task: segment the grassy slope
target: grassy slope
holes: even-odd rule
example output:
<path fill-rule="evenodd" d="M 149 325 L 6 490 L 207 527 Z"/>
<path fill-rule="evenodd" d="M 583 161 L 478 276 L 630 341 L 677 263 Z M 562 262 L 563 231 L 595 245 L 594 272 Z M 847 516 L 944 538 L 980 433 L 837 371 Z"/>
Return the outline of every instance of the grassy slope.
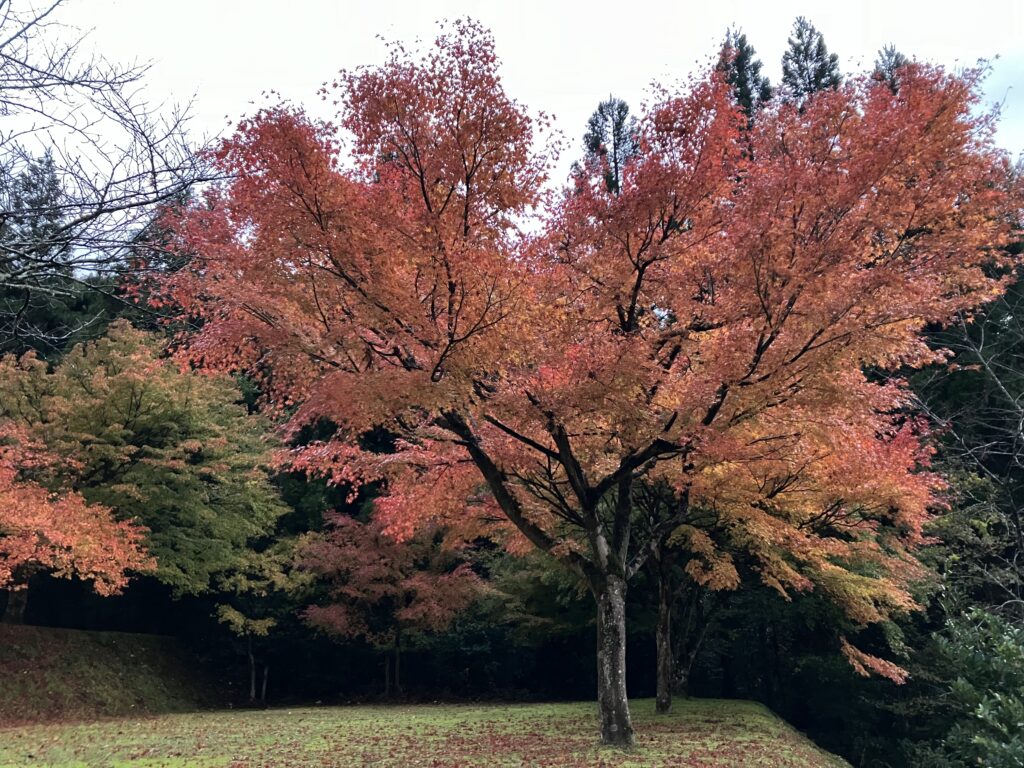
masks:
<path fill-rule="evenodd" d="M 111 632 L 87 632 L 36 627 L 0 625 L 0 726 L 21 722 L 80 719 L 147 713 L 179 712 L 193 710 L 203 703 L 204 689 L 196 681 L 199 673 L 174 641 L 168 638 Z"/>
<path fill-rule="evenodd" d="M 358 707 L 226 712 L 174 715 L 77 725 L 45 725 L 0 730 L 0 768 L 40 765 L 68 768 L 85 766 L 167 768 L 271 768 L 386 766 L 394 768 L 421 766 L 553 767 L 592 766 L 623 768 L 705 767 L 842 768 L 848 764 L 822 751 L 761 706 L 750 702 L 695 700 L 677 703 L 673 716 L 655 717 L 651 700 L 633 703 L 638 735 L 638 749 L 629 753 L 595 747 L 596 717 L 593 704 Z"/>

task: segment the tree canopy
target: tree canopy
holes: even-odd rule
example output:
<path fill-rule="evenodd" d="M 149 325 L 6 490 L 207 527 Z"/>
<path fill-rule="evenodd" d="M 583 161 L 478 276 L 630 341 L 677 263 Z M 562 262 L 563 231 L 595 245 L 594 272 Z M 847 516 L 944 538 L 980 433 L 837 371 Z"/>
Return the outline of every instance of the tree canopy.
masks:
<path fill-rule="evenodd" d="M 921 332 L 1000 295 L 1000 252 L 990 249 L 1007 237 L 1006 165 L 991 143 L 991 123 L 972 114 L 978 78 L 920 65 L 904 68 L 899 97 L 867 76 L 840 89 L 827 69 L 814 69 L 800 106 L 766 112 L 739 142 L 742 124 L 726 82 L 711 75 L 655 105 L 639 124 L 641 154 L 625 167 L 619 194 L 609 196 L 602 171 L 551 208 L 542 237 L 517 237 L 516 219 L 537 201 L 546 159 L 533 150 L 534 121 L 501 88 L 491 36 L 471 23 L 459 22 L 420 57 L 396 47 L 385 65 L 342 74 L 339 80 L 340 124 L 353 133 L 356 171 L 344 171 L 333 129 L 286 108 L 269 109 L 242 123 L 213 158 L 230 181 L 187 210 L 177 223 L 178 247 L 198 257 L 164 283 L 165 295 L 203 323 L 185 350 L 195 364 L 267 373 L 268 398 L 281 406 L 296 404 L 291 429 L 325 419 L 339 426 L 335 438 L 297 452 L 294 464 L 340 481 L 388 480 L 377 509 L 390 532 L 404 538 L 423 525 L 472 523 L 509 542 L 525 540 L 574 568 L 588 583 L 599 605 L 601 699 L 606 740 L 627 744 L 632 737 L 624 702 L 623 587 L 648 553 L 631 547 L 631 490 L 640 478 L 660 479 L 681 492 L 680 515 L 691 507 L 712 510 L 729 540 L 752 557 L 761 580 L 783 593 L 816 588 L 830 595 L 861 625 L 912 607 L 913 550 L 941 491 L 904 381 L 876 373 L 941 361 Z M 398 435 L 394 453 L 361 450 L 354 438 L 379 426 Z M 711 564 L 701 579 L 733 567 L 730 556 L 696 534 L 691 543 Z M 855 667 L 899 677 L 899 671 L 841 641 Z M 798 24 L 798 42 L 818 57 L 825 45 L 812 27 Z"/>
<path fill-rule="evenodd" d="M 56 458 L 40 481 L 54 489 L 68 482 L 84 501 L 106 510 L 117 519 L 143 524 L 147 548 L 157 561 L 155 576 L 181 594 L 207 591 L 217 574 L 227 574 L 245 559 L 249 542 L 269 533 L 284 509 L 266 474 L 275 445 L 267 439 L 266 423 L 247 414 L 236 383 L 227 378 L 186 372 L 161 355 L 162 341 L 118 320 L 105 338 L 74 347 L 52 370 L 34 355 L 0 358 L 0 417 L 24 430 Z"/>

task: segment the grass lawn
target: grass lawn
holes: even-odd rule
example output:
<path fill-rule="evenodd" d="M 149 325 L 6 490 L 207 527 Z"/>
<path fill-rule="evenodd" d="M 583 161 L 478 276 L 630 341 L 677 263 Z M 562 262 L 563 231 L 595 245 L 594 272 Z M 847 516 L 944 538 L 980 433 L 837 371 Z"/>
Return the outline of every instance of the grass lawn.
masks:
<path fill-rule="evenodd" d="M 417 766 L 549 766 L 602 766 L 606 768 L 715 767 L 842 768 L 848 764 L 822 751 L 759 704 L 738 701 L 694 700 L 677 702 L 672 716 L 655 717 L 651 700 L 633 702 L 638 745 L 636 751 L 624 752 L 596 747 L 597 722 L 595 704 L 371 706 L 224 711 L 111 720 L 85 724 L 47 724 L 0 729 L 0 767 L 40 766 L 167 767 L 285 768 L 371 766 L 410 768 Z"/>

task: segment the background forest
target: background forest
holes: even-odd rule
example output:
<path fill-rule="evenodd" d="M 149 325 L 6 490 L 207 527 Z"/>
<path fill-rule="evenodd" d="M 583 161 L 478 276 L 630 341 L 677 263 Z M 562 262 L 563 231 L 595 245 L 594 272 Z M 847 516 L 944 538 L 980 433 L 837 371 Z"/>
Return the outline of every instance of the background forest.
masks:
<path fill-rule="evenodd" d="M 387 479 L 359 481 L 316 452 L 333 450 L 341 427 L 324 417 L 282 431 L 299 404 L 273 401 L 274 376 L 203 371 L 176 356 L 188 332 L 208 321 L 170 307 L 159 281 L 187 271 L 191 256 L 174 247 L 173 220 L 227 174 L 215 156 L 193 152 L 176 117 L 152 115 L 132 95 L 142 73 L 95 61 L 78 67 L 71 56 L 39 43 L 47 35 L 46 15 L 6 16 L 3 25 L 19 32 L 2 44 L 0 96 L 5 114 L 32 113 L 78 138 L 51 145 L 18 128 L 0 137 L 0 580 L 3 622 L 175 636 L 194 651 L 213 701 L 254 706 L 302 702 L 592 699 L 596 684 L 594 601 L 579 574 L 544 552 L 502 546 L 483 528 L 470 534 L 436 522 L 395 541 L 393 520 L 379 514 Z M 950 324 L 932 323 L 925 332 L 930 350 L 950 350 L 940 364 L 869 371 L 870 377 L 908 378 L 916 409 L 930 429 L 931 467 L 949 482 L 907 569 L 921 568 L 910 589 L 919 610 L 886 610 L 880 621 L 862 621 L 825 589 L 774 589 L 752 554 L 734 553 L 735 579 L 708 576 L 716 566 L 696 533 L 664 538 L 629 583 L 625 625 L 629 696 L 746 698 L 762 702 L 823 746 L 859 766 L 1021 766 L 1024 754 L 1024 286 L 1008 279 L 1006 292 L 977 311 L 958 310 Z M 794 22 L 780 83 L 769 83 L 753 45 L 739 27 L 726 32 L 714 66 L 749 132 L 776 102 L 802 109 L 852 80 L 809 19 Z M 628 104 L 613 97 L 595 106 L 569 186 L 593 174 L 603 195 L 615 200 L 640 149 L 640 127 Z M 881 50 L 868 78 L 898 95 L 914 51 Z M 669 492 L 653 482 L 634 491 L 631 514 L 638 529 L 656 519 Z M 101 143 L 91 122 L 69 123 L 80 97 L 132 141 Z M 403 449 L 398 432 L 377 427 L 361 432 L 358 449 L 387 457 Z M 1020 277 L 1021 240 L 1014 234 L 1002 245 L 994 279 Z M 1021 171 L 1011 168 L 1006 183 L 1017 195 Z M 847 636 L 858 648 L 844 654 Z"/>

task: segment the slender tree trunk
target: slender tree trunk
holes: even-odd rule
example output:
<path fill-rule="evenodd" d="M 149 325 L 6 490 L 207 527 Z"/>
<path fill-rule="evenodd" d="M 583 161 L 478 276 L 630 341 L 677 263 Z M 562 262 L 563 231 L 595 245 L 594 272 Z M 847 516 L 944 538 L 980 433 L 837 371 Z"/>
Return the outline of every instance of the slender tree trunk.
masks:
<path fill-rule="evenodd" d="M 252 648 L 252 640 L 251 636 L 247 636 L 247 653 L 249 665 L 250 688 L 249 693 L 249 699 L 250 703 L 256 702 L 256 695 L 257 677 L 255 659 Z"/>
<path fill-rule="evenodd" d="M 269 672 L 269 665 L 265 665 L 263 673 L 263 677 L 261 689 L 261 703 L 266 704 L 267 689 Z"/>
<path fill-rule="evenodd" d="M 711 619 L 719 603 L 714 593 L 708 593 L 705 588 L 685 578 L 681 588 L 683 597 L 679 598 L 680 592 L 675 592 L 675 604 L 680 610 L 676 612 L 682 620 L 677 622 L 673 636 L 674 646 L 673 650 L 675 693 L 684 698 L 689 696 L 689 687 L 695 662 L 701 650 L 711 624 Z"/>
<path fill-rule="evenodd" d="M 402 696 L 402 690 L 400 676 L 401 642 L 401 637 L 400 632 L 396 631 L 394 650 L 394 673 L 395 691 L 398 696 Z"/>
<path fill-rule="evenodd" d="M 661 563 L 658 563 L 658 619 L 656 629 L 656 713 L 661 714 L 669 714 L 672 706 L 672 692 L 675 661 L 671 639 L 672 603 L 673 597 L 669 575 Z"/>
<path fill-rule="evenodd" d="M 690 677 L 691 667 L 685 664 L 680 666 L 674 679 L 675 683 L 675 693 L 682 698 L 686 699 L 690 697 Z"/>
<path fill-rule="evenodd" d="M 384 693 L 385 699 L 391 699 L 391 655 L 385 652 L 384 657 Z"/>
<path fill-rule="evenodd" d="M 594 591 L 597 602 L 597 635 L 598 701 L 601 723 L 602 742 L 607 745 L 633 747 L 634 739 L 626 688 L 626 671 L 625 580 L 620 576 L 609 575 Z"/>
<path fill-rule="evenodd" d="M 26 610 L 28 599 L 28 585 L 21 589 L 11 590 L 7 591 L 7 603 L 5 611 L 2 617 L 2 622 L 9 624 L 24 624 Z"/>

